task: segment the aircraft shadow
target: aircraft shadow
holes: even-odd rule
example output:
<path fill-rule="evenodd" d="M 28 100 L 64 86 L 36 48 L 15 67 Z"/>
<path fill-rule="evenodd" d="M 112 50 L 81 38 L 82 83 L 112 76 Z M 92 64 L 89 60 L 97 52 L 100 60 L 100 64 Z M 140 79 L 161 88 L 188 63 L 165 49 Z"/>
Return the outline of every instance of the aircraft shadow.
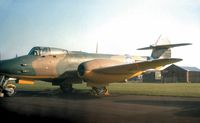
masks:
<path fill-rule="evenodd" d="M 90 94 L 89 91 L 83 91 L 75 90 L 72 92 L 68 93 L 64 93 L 62 92 L 58 89 L 53 90 L 45 89 L 47 90 L 37 91 L 32 91 L 22 90 L 18 90 L 16 94 L 15 93 L 15 97 L 40 97 L 51 98 L 53 97 L 65 99 L 77 99 L 82 100 L 95 99 L 102 98 L 99 96 L 95 96 Z"/>
<path fill-rule="evenodd" d="M 21 90 L 17 90 L 16 96 L 15 94 L 14 97 L 2 98 L 0 98 L 0 113 L 2 118 L 8 121 L 17 121 L 23 119 L 23 121 L 36 121 L 47 122 L 51 121 L 73 123 L 80 122 L 83 120 L 81 119 L 76 119 L 76 118 L 75 114 L 83 118 L 85 118 L 79 114 L 80 113 L 75 111 L 78 109 L 71 109 L 69 105 L 73 105 L 73 102 L 78 103 L 80 103 L 80 105 L 75 105 L 75 107 L 78 106 L 82 107 L 81 102 L 98 99 L 102 98 L 104 97 L 90 95 L 88 91 L 83 91 L 75 90 L 71 93 L 63 93 L 58 89 L 53 90 L 47 89 L 46 90 L 38 91 Z M 41 113 L 45 111 L 45 115 Z M 7 116 L 11 117 L 13 118 L 7 118 L 9 117 Z M 18 107 L 22 107 L 22 109 L 20 108 Z"/>

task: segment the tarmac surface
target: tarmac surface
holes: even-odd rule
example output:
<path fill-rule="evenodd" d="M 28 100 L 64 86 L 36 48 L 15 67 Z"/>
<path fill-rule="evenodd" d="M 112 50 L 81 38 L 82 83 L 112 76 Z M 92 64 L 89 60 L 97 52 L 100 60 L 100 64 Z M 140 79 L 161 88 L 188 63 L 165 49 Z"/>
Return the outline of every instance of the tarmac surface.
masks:
<path fill-rule="evenodd" d="M 86 123 L 171 123 L 169 122 L 178 123 L 200 123 L 200 98 L 180 97 L 149 96 L 129 95 L 115 94 L 111 94 L 111 96 L 105 97 L 98 97 L 92 96 L 82 92 L 78 92 L 71 94 L 66 94 L 56 93 L 46 90 L 48 91 L 19 91 L 14 97 L 4 98 L 0 98 L 0 115 L 2 121 L 16 121 L 25 122 L 29 121 L 42 122 L 57 121 L 55 122 Z"/>

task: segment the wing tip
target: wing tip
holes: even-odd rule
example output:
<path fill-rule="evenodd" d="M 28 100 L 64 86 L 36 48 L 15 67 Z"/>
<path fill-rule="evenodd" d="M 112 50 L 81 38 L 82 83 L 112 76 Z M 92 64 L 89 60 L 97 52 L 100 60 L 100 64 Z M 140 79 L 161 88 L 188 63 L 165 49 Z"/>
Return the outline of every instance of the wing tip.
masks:
<path fill-rule="evenodd" d="M 158 60 L 169 61 L 167 62 L 174 63 L 179 62 L 183 60 L 184 59 L 178 58 L 166 58 L 162 59 L 156 59 Z"/>
<path fill-rule="evenodd" d="M 171 58 L 176 62 L 178 62 L 183 60 L 184 59 L 178 58 Z"/>

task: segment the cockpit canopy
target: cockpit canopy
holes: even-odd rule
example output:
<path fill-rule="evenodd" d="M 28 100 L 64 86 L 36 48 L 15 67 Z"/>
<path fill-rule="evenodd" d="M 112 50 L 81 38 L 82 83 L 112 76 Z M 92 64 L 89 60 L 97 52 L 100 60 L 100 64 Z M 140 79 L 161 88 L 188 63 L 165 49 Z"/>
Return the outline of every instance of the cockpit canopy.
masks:
<path fill-rule="evenodd" d="M 28 54 L 29 55 L 43 56 L 52 55 L 57 55 L 66 54 L 69 52 L 66 50 L 57 48 L 45 47 L 33 47 Z"/>

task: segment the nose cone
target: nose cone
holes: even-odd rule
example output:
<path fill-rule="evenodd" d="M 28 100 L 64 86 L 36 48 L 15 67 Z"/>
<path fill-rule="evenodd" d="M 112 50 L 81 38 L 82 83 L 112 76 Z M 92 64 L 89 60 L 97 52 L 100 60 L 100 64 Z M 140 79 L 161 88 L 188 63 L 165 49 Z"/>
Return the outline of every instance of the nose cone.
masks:
<path fill-rule="evenodd" d="M 3 74 L 13 74 L 15 70 L 16 66 L 15 60 L 13 59 L 9 59 L 11 60 L 6 60 L 0 61 L 0 73 Z"/>
<path fill-rule="evenodd" d="M 1 59 L 0 64 L 0 74 L 3 73 L 3 61 Z"/>
<path fill-rule="evenodd" d="M 8 72 L 7 67 L 8 66 L 7 63 L 8 60 L 4 60 L 0 61 L 0 73 L 3 74 L 7 73 Z"/>

